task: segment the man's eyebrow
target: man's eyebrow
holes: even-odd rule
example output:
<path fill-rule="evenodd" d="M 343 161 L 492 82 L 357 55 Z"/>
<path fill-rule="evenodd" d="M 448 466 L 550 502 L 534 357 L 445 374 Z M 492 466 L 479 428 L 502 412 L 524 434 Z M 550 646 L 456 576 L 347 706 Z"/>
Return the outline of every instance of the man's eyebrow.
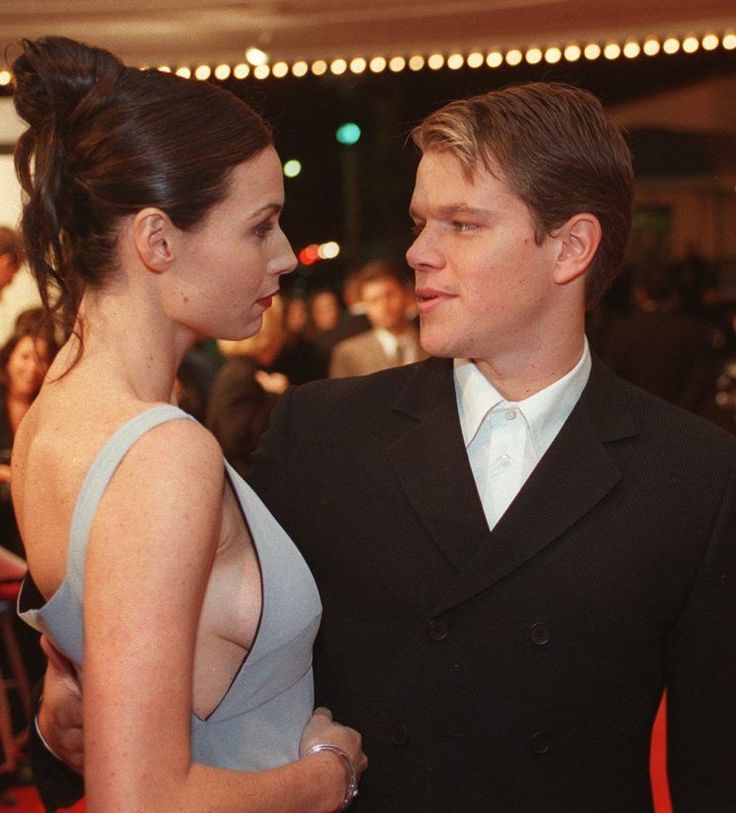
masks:
<path fill-rule="evenodd" d="M 486 217 L 492 214 L 491 210 L 471 206 L 461 203 L 457 203 L 439 207 L 438 212 L 442 217 L 447 218 L 459 216 L 477 216 Z"/>
<path fill-rule="evenodd" d="M 490 210 L 471 206 L 461 203 L 451 204 L 439 207 L 436 211 L 438 216 L 444 219 L 449 219 L 460 216 L 469 217 L 490 217 L 494 213 Z M 410 206 L 409 211 L 410 217 L 416 218 L 417 214 L 415 207 Z"/>

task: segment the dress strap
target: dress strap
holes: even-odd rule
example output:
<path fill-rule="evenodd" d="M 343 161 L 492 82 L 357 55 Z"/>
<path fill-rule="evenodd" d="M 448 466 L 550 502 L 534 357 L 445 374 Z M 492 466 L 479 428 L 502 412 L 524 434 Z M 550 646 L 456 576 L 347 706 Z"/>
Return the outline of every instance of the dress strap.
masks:
<path fill-rule="evenodd" d="M 127 452 L 140 437 L 158 425 L 176 419 L 195 419 L 176 406 L 163 404 L 151 408 L 137 415 L 122 425 L 105 443 L 95 458 L 86 475 L 79 493 L 73 514 L 70 529 L 67 556 L 67 576 L 74 575 L 81 585 L 83 579 L 85 554 L 92 523 L 100 501 L 115 471 Z"/>

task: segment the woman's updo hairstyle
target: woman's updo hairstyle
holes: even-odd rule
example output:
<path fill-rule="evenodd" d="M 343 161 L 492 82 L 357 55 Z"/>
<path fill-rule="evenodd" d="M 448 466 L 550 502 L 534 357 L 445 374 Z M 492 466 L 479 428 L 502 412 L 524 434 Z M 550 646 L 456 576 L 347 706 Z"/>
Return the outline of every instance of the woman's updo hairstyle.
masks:
<path fill-rule="evenodd" d="M 14 61 L 14 102 L 18 114 L 30 125 L 18 141 L 14 165 L 25 195 L 21 228 L 29 263 L 48 313 L 61 313 L 67 336 L 73 325 L 84 288 L 100 286 L 115 269 L 115 250 L 119 219 L 151 205 L 162 209 L 179 229 L 189 229 L 201 222 L 211 208 L 227 196 L 231 170 L 271 144 L 271 131 L 259 116 L 235 96 L 208 83 L 182 78 L 153 69 L 143 70 L 127 67 L 111 53 L 64 38 L 52 37 L 22 42 L 23 53 Z"/>

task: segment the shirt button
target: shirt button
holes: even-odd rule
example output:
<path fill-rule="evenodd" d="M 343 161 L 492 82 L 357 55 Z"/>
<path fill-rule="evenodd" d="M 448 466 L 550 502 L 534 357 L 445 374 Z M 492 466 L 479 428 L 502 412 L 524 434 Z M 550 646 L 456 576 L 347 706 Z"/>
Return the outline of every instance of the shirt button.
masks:
<path fill-rule="evenodd" d="M 449 635 L 449 629 L 445 621 L 436 617 L 430 621 L 428 625 L 428 632 L 431 638 L 436 641 L 444 640 Z"/>
<path fill-rule="evenodd" d="M 532 643 L 538 646 L 544 646 L 550 641 L 550 635 L 549 628 L 544 624 L 536 623 L 530 627 L 530 638 Z"/>
<path fill-rule="evenodd" d="M 510 421 L 515 419 L 517 416 L 517 410 L 511 408 L 504 410 L 504 415 L 506 419 L 506 420 Z"/>
<path fill-rule="evenodd" d="M 408 742 L 408 729 L 404 724 L 398 723 L 393 725 L 390 732 L 390 738 L 392 743 L 397 746 L 405 746 Z"/>
<path fill-rule="evenodd" d="M 505 468 L 511 465 L 512 459 L 510 455 L 505 453 L 500 456 L 499 461 L 500 465 Z"/>
<path fill-rule="evenodd" d="M 547 754 L 551 748 L 550 738 L 546 732 L 541 731 L 534 734 L 531 739 L 531 745 L 532 749 L 536 754 L 541 755 Z"/>

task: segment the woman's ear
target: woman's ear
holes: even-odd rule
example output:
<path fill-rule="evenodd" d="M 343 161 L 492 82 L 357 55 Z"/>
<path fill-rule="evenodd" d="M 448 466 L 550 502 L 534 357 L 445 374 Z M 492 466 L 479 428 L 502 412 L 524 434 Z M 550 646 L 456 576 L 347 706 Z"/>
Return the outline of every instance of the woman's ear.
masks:
<path fill-rule="evenodd" d="M 132 225 L 132 236 L 138 256 L 145 267 L 155 273 L 162 273 L 169 268 L 174 258 L 173 249 L 173 243 L 175 227 L 168 216 L 158 208 L 149 207 L 139 211 L 134 217 Z"/>
<path fill-rule="evenodd" d="M 594 258 L 601 240 L 602 233 L 600 223 L 597 217 L 588 213 L 580 213 L 571 217 L 558 231 L 557 236 L 562 241 L 553 278 L 554 282 L 558 284 L 565 284 L 579 277 L 586 272 Z"/>

